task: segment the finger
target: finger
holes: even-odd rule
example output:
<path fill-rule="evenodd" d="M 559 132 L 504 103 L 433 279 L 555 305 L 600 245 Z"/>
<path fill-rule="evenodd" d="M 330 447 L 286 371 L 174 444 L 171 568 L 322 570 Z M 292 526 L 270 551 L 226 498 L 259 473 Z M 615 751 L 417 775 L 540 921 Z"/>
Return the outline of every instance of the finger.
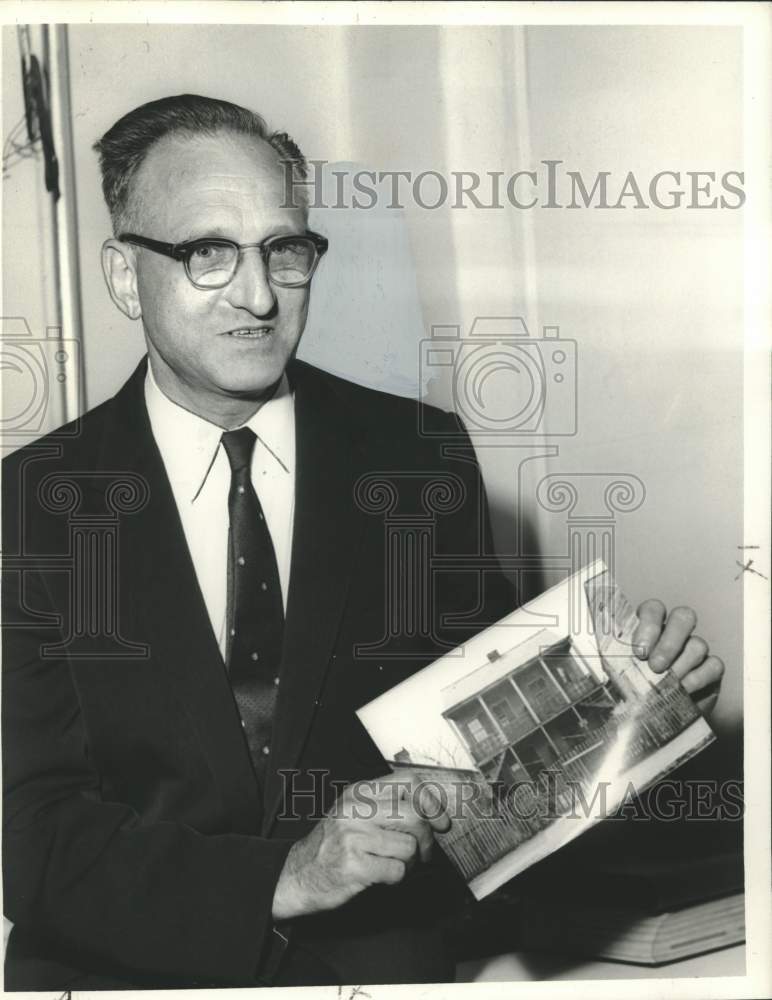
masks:
<path fill-rule="evenodd" d="M 682 652 L 696 624 L 697 618 L 693 609 L 686 607 L 678 607 L 671 611 L 664 629 L 649 654 L 648 659 L 649 666 L 656 672 L 662 672 L 670 667 Z"/>
<path fill-rule="evenodd" d="M 427 861 L 431 857 L 434 841 L 432 829 L 428 823 L 418 816 L 413 820 L 407 819 L 391 820 L 387 819 L 383 821 L 384 828 L 396 830 L 409 835 L 413 838 L 422 861 Z"/>
<path fill-rule="evenodd" d="M 683 651 L 672 664 L 670 670 L 677 678 L 682 679 L 706 660 L 709 652 L 708 643 L 701 637 L 692 635 L 687 641 Z"/>
<path fill-rule="evenodd" d="M 438 799 L 427 790 L 417 789 L 412 790 L 410 797 L 400 803 L 400 818 L 416 836 L 426 836 L 430 844 L 432 841 L 432 831 L 439 832 L 445 832 L 451 827 L 450 819 Z"/>
<path fill-rule="evenodd" d="M 416 812 L 408 798 L 404 798 L 399 801 L 397 810 L 392 807 L 392 803 L 388 800 L 379 800 L 377 811 L 373 817 L 374 822 L 384 830 L 395 830 L 413 837 L 418 846 L 419 852 L 422 860 L 427 860 L 431 855 L 433 844 L 433 837 L 431 825 L 420 815 Z"/>
<path fill-rule="evenodd" d="M 400 806 L 409 804 L 412 808 L 412 813 L 417 815 L 426 820 L 436 832 L 446 832 L 450 827 L 450 820 L 445 811 L 444 804 L 435 790 L 424 780 L 416 777 L 414 773 L 408 769 L 402 768 L 396 770 L 390 779 L 385 779 L 387 784 L 397 785 L 400 790 Z"/>
<path fill-rule="evenodd" d="M 371 855 L 368 859 L 372 882 L 381 882 L 387 885 L 395 885 L 403 879 L 407 871 L 407 866 L 404 861 L 399 861 L 394 858 L 382 858 Z"/>
<path fill-rule="evenodd" d="M 379 780 L 375 783 L 376 787 L 372 802 L 374 810 L 373 816 L 382 826 L 389 820 L 401 823 L 416 823 L 421 820 L 414 807 L 414 797 L 412 779 L 399 779 L 395 776 L 390 776 Z"/>
<path fill-rule="evenodd" d="M 637 610 L 639 621 L 634 633 L 633 642 L 636 648 L 636 654 L 640 658 L 645 659 L 659 638 L 666 615 L 665 605 L 657 599 L 649 599 L 642 603 Z"/>
<path fill-rule="evenodd" d="M 372 824 L 368 824 L 368 831 L 362 842 L 362 849 L 365 853 L 401 861 L 406 864 L 414 860 L 417 852 L 417 842 L 415 837 L 408 833 L 391 829 L 385 829 Z"/>
<path fill-rule="evenodd" d="M 434 800 L 434 815 L 428 820 L 415 809 L 414 802 L 419 800 L 421 790 L 419 786 L 414 786 L 411 779 L 403 781 L 391 779 L 385 782 L 375 800 L 376 812 L 372 818 L 377 824 L 386 829 L 395 829 L 411 834 L 416 840 L 421 860 L 426 861 L 431 857 L 434 845 L 433 828 L 441 832 L 449 828 L 450 822 L 438 802 Z M 428 796 L 424 796 L 424 808 L 428 807 Z"/>
<path fill-rule="evenodd" d="M 417 810 L 435 832 L 445 833 L 450 827 L 451 823 L 445 807 L 436 791 L 423 783 L 417 790 L 418 803 Z"/>
<path fill-rule="evenodd" d="M 717 689 L 720 685 L 725 669 L 723 661 L 715 656 L 709 656 L 703 663 L 687 673 L 682 679 L 681 683 L 684 689 L 696 699 L 708 696 L 707 689 L 715 686 L 717 695 Z"/>
<path fill-rule="evenodd" d="M 719 696 L 718 686 L 714 689 L 711 685 L 696 702 L 697 707 L 703 715 L 708 716 L 711 714 L 718 700 Z"/>

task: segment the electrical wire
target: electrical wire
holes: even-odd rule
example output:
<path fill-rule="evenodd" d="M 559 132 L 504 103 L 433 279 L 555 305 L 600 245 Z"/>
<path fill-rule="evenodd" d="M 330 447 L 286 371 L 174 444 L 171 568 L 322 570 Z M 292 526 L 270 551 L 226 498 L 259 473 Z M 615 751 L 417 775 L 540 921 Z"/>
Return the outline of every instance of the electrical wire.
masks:
<path fill-rule="evenodd" d="M 20 25 L 16 27 L 21 60 L 21 70 L 24 100 L 24 121 L 26 125 L 28 142 L 20 145 L 16 140 L 20 125 L 15 126 L 3 147 L 3 171 L 4 175 L 22 159 L 37 155 L 38 149 L 42 150 L 45 186 L 57 202 L 60 196 L 59 183 L 59 166 L 54 141 L 50 102 L 50 88 L 47 65 L 41 63 L 32 50 L 29 25 Z"/>
<path fill-rule="evenodd" d="M 41 151 L 41 144 L 38 137 L 32 141 L 27 140 L 19 144 L 18 140 L 27 129 L 27 119 L 25 114 L 10 131 L 4 143 L 2 153 L 2 164 L 3 176 L 7 176 L 13 167 L 24 160 L 38 159 Z"/>
<path fill-rule="evenodd" d="M 23 160 L 38 158 L 41 148 L 41 139 L 36 107 L 30 93 L 30 75 L 32 63 L 32 51 L 29 25 L 17 25 L 17 40 L 21 64 L 21 77 L 25 110 L 21 118 L 9 133 L 3 144 L 2 157 L 2 176 L 7 177 L 13 167 Z M 27 134 L 24 142 L 19 141 L 23 132 Z"/>

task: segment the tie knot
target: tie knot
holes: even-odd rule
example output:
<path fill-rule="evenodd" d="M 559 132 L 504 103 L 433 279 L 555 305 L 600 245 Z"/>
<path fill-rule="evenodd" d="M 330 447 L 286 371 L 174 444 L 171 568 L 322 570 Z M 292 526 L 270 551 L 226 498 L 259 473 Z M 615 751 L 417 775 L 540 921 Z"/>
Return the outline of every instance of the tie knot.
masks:
<path fill-rule="evenodd" d="M 255 433 L 248 427 L 243 427 L 237 430 L 223 433 L 221 440 L 231 466 L 232 473 L 236 473 L 250 466 L 256 437 Z"/>

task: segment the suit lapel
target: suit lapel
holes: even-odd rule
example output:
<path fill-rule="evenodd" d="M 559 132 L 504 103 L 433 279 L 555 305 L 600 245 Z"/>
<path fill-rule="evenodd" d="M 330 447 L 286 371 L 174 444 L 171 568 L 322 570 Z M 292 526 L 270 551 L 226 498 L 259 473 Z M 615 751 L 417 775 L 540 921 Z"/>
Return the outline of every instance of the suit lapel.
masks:
<path fill-rule="evenodd" d="M 98 469 L 134 471 L 146 481 L 150 496 L 144 509 L 122 518 L 119 539 L 122 587 L 128 596 L 120 605 L 125 638 L 148 643 L 153 661 L 169 675 L 175 695 L 181 700 L 198 730 L 202 748 L 212 768 L 234 831 L 249 833 L 270 831 L 284 788 L 279 770 L 294 768 L 302 752 L 313 718 L 336 638 L 364 520 L 353 499 L 360 451 L 342 403 L 322 375 L 298 361 L 289 370 L 295 393 L 296 425 L 296 490 L 290 583 L 280 686 L 277 702 L 272 753 L 263 803 L 260 798 L 227 675 L 211 627 L 168 478 L 152 434 L 144 400 L 144 361 L 107 410 Z"/>
<path fill-rule="evenodd" d="M 174 695 L 181 701 L 198 731 L 201 745 L 214 774 L 234 831 L 255 833 L 259 828 L 262 806 L 227 676 L 194 569 L 171 488 L 151 430 L 144 399 L 145 362 L 115 399 L 105 423 L 99 468 L 113 470 L 132 470 L 144 478 L 150 494 L 145 508 L 121 519 L 119 538 L 119 569 L 122 589 L 126 587 L 120 613 L 127 622 L 126 636 L 147 643 L 153 663 L 168 673 Z"/>
<path fill-rule="evenodd" d="M 355 504 L 354 493 L 358 448 L 347 416 L 337 395 L 317 372 L 297 361 L 289 372 L 295 391 L 296 435 L 296 498 L 290 582 L 281 677 L 274 728 L 275 736 L 265 798 L 264 835 L 269 832 L 281 799 L 283 784 L 279 771 L 296 766 L 312 723 L 341 618 L 361 530 L 362 517 Z"/>

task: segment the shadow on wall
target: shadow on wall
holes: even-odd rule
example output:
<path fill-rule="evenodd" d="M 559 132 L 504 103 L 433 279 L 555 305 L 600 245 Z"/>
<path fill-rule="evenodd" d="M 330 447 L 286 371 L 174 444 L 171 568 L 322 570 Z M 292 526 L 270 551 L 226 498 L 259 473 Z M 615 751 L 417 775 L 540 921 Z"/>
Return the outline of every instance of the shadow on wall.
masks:
<path fill-rule="evenodd" d="M 312 203 L 308 225 L 330 240 L 330 252 L 315 276 L 308 323 L 297 354 L 301 359 L 359 384 L 447 409 L 452 408 L 453 391 L 449 371 L 422 371 L 422 347 L 431 334 L 430 322 L 423 315 L 416 279 L 416 271 L 404 210 L 389 206 L 389 191 L 381 190 L 376 202 L 364 212 L 351 206 L 360 196 L 352 187 L 352 177 L 365 169 L 361 163 L 329 162 L 311 176 L 316 185 L 307 189 Z M 519 539 L 517 549 L 533 557 L 540 554 L 535 519 L 489 494 L 491 518 L 498 553 L 512 548 L 504 540 Z M 542 570 L 533 570 L 518 581 L 523 601 L 541 594 L 546 585 Z M 328 320 L 335 316 L 334 327 Z"/>
<path fill-rule="evenodd" d="M 345 179 L 363 169 L 361 164 L 329 163 L 319 170 L 319 187 L 309 189 L 312 203 L 308 225 L 330 240 L 330 251 L 315 275 L 308 322 L 297 354 L 301 359 L 356 383 L 408 398 L 420 397 L 419 350 L 425 327 L 417 288 L 416 273 L 403 209 L 389 208 L 386 197 L 365 212 L 352 208 L 353 194 L 348 188 L 341 194 L 334 179 L 334 173 Z"/>
<path fill-rule="evenodd" d="M 526 554 L 534 560 L 538 567 L 522 573 L 518 580 L 514 580 L 514 573 L 507 571 L 507 576 L 513 579 L 517 587 L 519 604 L 524 604 L 541 594 L 549 586 L 539 558 L 542 554 L 536 520 L 527 509 L 516 509 L 513 505 L 499 502 L 493 497 L 489 497 L 490 513 L 496 552 L 510 554 L 509 547 L 502 543 L 504 539 L 518 539 L 519 554 Z"/>

